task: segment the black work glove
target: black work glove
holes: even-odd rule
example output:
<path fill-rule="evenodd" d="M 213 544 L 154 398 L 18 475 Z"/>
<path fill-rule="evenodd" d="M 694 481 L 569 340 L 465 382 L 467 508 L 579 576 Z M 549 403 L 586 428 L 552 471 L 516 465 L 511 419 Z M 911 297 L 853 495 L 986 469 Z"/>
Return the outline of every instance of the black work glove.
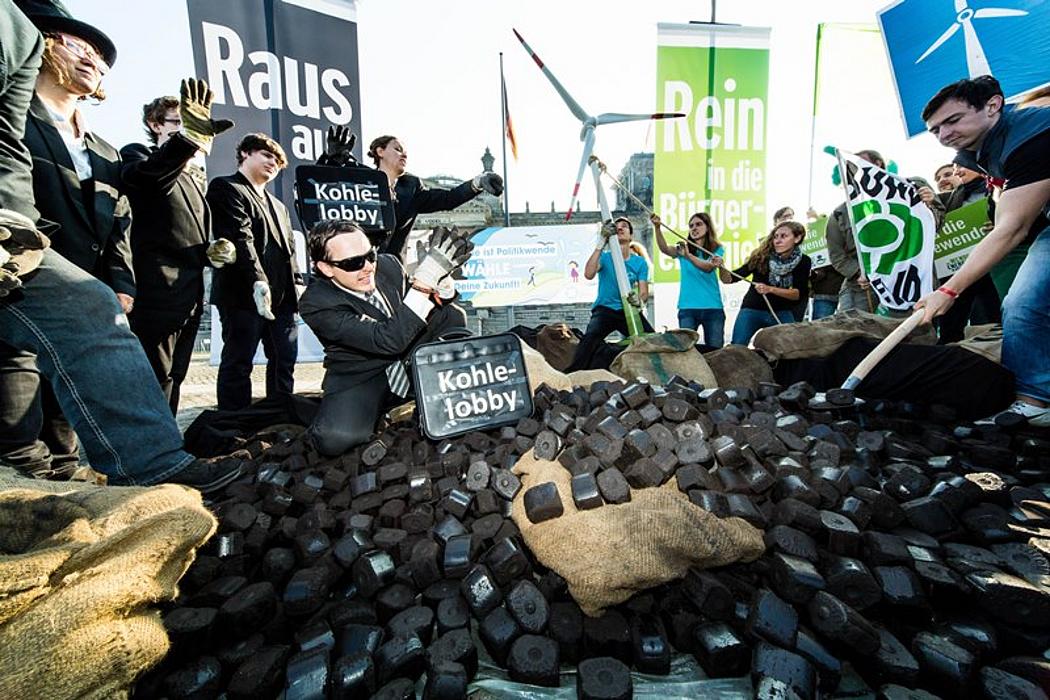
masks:
<path fill-rule="evenodd" d="M 483 190 L 492 195 L 497 197 L 501 195 L 504 188 L 503 179 L 497 174 L 493 172 L 484 172 L 473 179 L 472 184 L 475 191 L 479 192 Z"/>
<path fill-rule="evenodd" d="M 326 149 L 317 163 L 321 165 L 342 167 L 352 164 L 356 165 L 357 161 L 352 152 L 357 137 L 348 126 L 330 126 L 327 131 L 326 138 Z"/>

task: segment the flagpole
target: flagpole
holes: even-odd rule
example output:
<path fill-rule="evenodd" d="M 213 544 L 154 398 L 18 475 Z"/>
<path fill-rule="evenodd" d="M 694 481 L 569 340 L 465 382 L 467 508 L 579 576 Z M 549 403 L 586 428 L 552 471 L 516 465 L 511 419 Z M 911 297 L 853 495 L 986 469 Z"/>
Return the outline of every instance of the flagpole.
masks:
<path fill-rule="evenodd" d="M 503 69 L 503 53 L 500 51 L 499 56 L 501 87 L 501 135 L 503 170 L 503 177 L 504 187 L 503 191 L 504 207 L 504 223 L 506 227 L 510 227 L 509 197 L 507 155 L 506 141 L 507 141 L 506 93 Z"/>
<path fill-rule="evenodd" d="M 818 101 L 820 61 L 820 46 L 824 25 L 823 23 L 818 23 L 816 41 L 816 46 L 814 68 L 813 98 L 812 103 L 809 164 L 809 175 L 807 199 L 807 207 L 812 208 L 813 204 L 812 198 L 813 188 L 813 177 L 815 142 L 816 132 L 816 116 Z"/>

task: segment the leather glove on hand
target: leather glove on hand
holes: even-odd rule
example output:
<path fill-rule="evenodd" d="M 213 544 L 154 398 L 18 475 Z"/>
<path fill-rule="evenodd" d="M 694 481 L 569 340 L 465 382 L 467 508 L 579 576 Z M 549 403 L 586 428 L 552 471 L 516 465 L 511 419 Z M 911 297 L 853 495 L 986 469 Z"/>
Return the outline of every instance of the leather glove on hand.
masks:
<path fill-rule="evenodd" d="M 325 152 L 319 161 L 321 165 L 342 166 L 357 162 L 352 152 L 357 138 L 348 126 L 330 126 L 327 131 Z"/>
<path fill-rule="evenodd" d="M 236 262 L 236 248 L 232 242 L 225 238 L 221 238 L 212 242 L 206 250 L 206 255 L 212 266 L 217 269 L 222 267 L 227 264 L 232 264 Z"/>
<path fill-rule="evenodd" d="M 440 228 L 435 230 L 430 248 L 424 258 L 416 269 L 414 276 L 415 281 L 430 289 L 437 289 L 441 279 L 447 276 L 469 259 L 474 246 L 467 237 L 455 230 L 450 230 L 446 228 Z"/>
<path fill-rule="evenodd" d="M 272 310 L 272 300 L 271 291 L 267 282 L 261 281 L 256 281 L 253 286 L 253 299 L 258 314 L 268 320 L 276 320 Z"/>
<path fill-rule="evenodd" d="M 641 304 L 638 295 L 636 291 L 632 290 L 627 294 L 627 300 L 629 304 L 636 308 L 641 308 Z"/>
<path fill-rule="evenodd" d="M 210 154 L 212 141 L 215 136 L 234 127 L 234 122 L 227 119 L 215 120 L 211 119 L 211 107 L 214 97 L 206 82 L 200 79 L 190 78 L 182 81 L 180 91 L 179 112 L 182 123 L 182 133 L 207 154 Z"/>
<path fill-rule="evenodd" d="M 485 172 L 475 177 L 472 182 L 472 186 L 476 192 L 484 191 L 496 197 L 500 196 L 503 192 L 504 187 L 503 180 L 499 175 L 493 172 Z"/>

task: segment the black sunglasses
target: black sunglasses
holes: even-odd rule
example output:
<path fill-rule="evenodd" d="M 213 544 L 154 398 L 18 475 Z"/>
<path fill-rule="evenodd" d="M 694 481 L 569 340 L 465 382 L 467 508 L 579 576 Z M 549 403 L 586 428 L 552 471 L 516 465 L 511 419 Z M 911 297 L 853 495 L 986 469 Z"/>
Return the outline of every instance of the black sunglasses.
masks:
<path fill-rule="evenodd" d="M 367 252 L 361 255 L 351 257 L 340 260 L 325 260 L 327 264 L 347 272 L 353 272 L 361 270 L 364 266 L 366 262 L 371 263 L 375 263 L 377 259 L 377 252 L 374 247 Z"/>

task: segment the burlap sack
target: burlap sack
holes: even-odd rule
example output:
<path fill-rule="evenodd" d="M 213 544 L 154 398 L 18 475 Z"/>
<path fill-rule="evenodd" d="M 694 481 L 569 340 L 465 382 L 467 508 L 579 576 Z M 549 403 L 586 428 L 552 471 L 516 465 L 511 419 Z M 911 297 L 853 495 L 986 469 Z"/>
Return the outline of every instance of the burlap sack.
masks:
<path fill-rule="evenodd" d="M 997 324 L 986 324 L 977 326 L 968 326 L 964 333 L 964 339 L 954 344 L 998 364 L 1002 363 L 1002 345 L 1003 339 L 1002 326 Z"/>
<path fill-rule="evenodd" d="M 729 345 L 717 350 L 702 355 L 715 376 L 718 388 L 748 388 L 757 392 L 759 382 L 774 382 L 772 367 L 760 354 L 741 345 Z"/>
<path fill-rule="evenodd" d="M 136 677 L 162 659 L 170 646 L 158 612 L 150 606 L 177 596 L 176 584 L 193 560 L 195 550 L 213 534 L 217 524 L 196 491 L 173 485 L 150 487 L 110 487 L 20 479 L 12 470 L 0 468 L 0 669 L 0 698 L 125 698 Z"/>
<path fill-rule="evenodd" d="M 619 380 L 617 376 L 605 370 L 581 370 L 567 374 L 560 371 L 551 366 L 541 353 L 522 342 L 522 352 L 528 374 L 530 391 L 534 394 L 539 385 L 545 384 L 558 391 L 563 390 L 570 391 L 576 386 L 589 387 L 593 382 L 601 380 L 610 381 Z"/>
<path fill-rule="evenodd" d="M 857 310 L 849 310 L 813 322 L 785 324 L 759 330 L 752 340 L 753 347 L 765 353 L 771 360 L 827 357 L 853 337 L 866 337 L 881 340 L 890 334 L 900 323 L 900 319 L 892 319 Z M 927 325 L 916 328 L 903 342 L 926 345 L 935 345 L 938 337 L 932 326 Z"/>
<path fill-rule="evenodd" d="M 628 381 L 642 378 L 653 384 L 666 384 L 672 376 L 677 375 L 688 380 L 693 380 L 708 388 L 716 386 L 716 379 L 700 352 L 695 347 L 699 337 L 696 331 L 685 329 L 678 329 L 635 338 L 615 359 L 609 369 L 618 376 Z"/>
<path fill-rule="evenodd" d="M 564 578 L 572 595 L 585 614 L 598 617 L 606 607 L 624 602 L 640 591 L 682 577 L 690 567 L 714 567 L 758 558 L 764 550 L 763 533 L 739 518 L 719 518 L 693 504 L 670 481 L 664 487 L 632 490 L 632 501 L 578 512 L 571 497 L 570 473 L 556 462 L 537 460 L 531 450 L 520 458 L 513 470 L 522 479 L 522 489 L 512 505 L 512 518 L 520 530 L 526 544 L 540 562 Z M 529 522 L 524 509 L 524 493 L 531 487 L 548 481 L 556 483 L 564 508 L 562 516 L 537 524 Z"/>
<path fill-rule="evenodd" d="M 563 371 L 569 367 L 573 360 L 579 341 L 573 333 L 568 325 L 564 323 L 548 324 L 541 328 L 537 335 L 536 341 L 538 350 L 552 367 L 559 371 Z"/>

